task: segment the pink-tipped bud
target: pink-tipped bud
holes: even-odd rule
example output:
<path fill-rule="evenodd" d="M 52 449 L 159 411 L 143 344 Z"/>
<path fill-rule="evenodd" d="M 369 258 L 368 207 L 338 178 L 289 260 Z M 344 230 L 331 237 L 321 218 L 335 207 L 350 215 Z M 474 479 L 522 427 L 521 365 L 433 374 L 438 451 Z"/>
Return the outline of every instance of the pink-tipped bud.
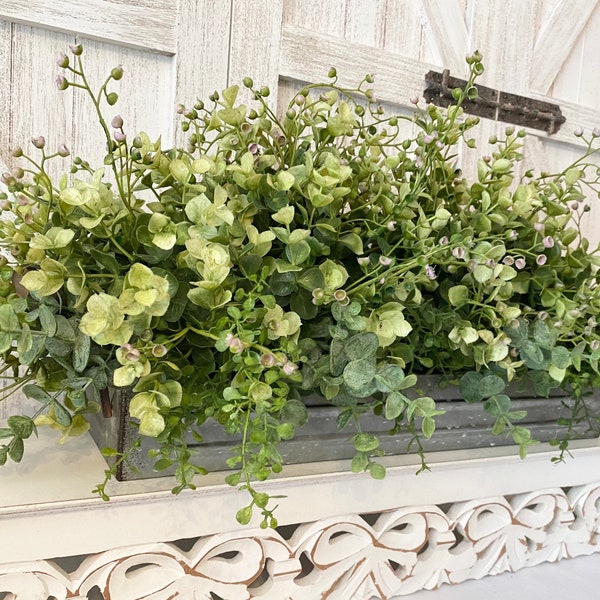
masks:
<path fill-rule="evenodd" d="M 69 87 L 69 83 L 65 77 L 61 75 L 58 75 L 55 80 L 56 86 L 60 91 L 64 91 L 65 90 Z"/>
<path fill-rule="evenodd" d="M 123 120 L 121 116 L 119 115 L 115 115 L 117 116 L 114 116 L 111 122 L 111 126 L 116 129 L 118 129 L 122 128 L 123 124 Z"/>
<path fill-rule="evenodd" d="M 56 64 L 61 68 L 65 68 L 69 66 L 69 57 L 64 53 L 60 53 L 57 59 Z"/>
<path fill-rule="evenodd" d="M 57 152 L 59 156 L 63 157 L 67 157 L 71 154 L 67 146 L 63 143 L 58 146 L 58 148 Z"/>
<path fill-rule="evenodd" d="M 18 146 L 11 153 L 13 157 L 18 158 L 22 156 L 23 156 L 23 151 L 21 147 L 19 146 Z"/>
<path fill-rule="evenodd" d="M 555 243 L 554 238 L 551 236 L 545 236 L 542 241 L 544 247 L 549 249 L 550 248 L 554 247 Z"/>
<path fill-rule="evenodd" d="M 266 355 L 262 355 L 260 361 L 262 366 L 266 368 L 270 368 L 276 365 L 276 357 L 272 354 L 264 354 Z"/>
<path fill-rule="evenodd" d="M 73 44 L 69 45 L 71 52 L 76 56 L 80 56 L 83 52 L 83 46 L 80 44 Z"/>
<path fill-rule="evenodd" d="M 8 172 L 4 172 L 0 177 L 0 181 L 4 184 L 8 186 L 14 185 L 16 182 L 15 178 L 9 173 Z"/>
<path fill-rule="evenodd" d="M 39 149 L 43 149 L 45 147 L 46 141 L 44 137 L 42 136 L 37 136 L 39 137 L 35 137 L 31 138 L 31 142 L 34 146 L 35 147 Z"/>
<path fill-rule="evenodd" d="M 122 142 L 126 140 L 126 136 L 122 131 L 118 130 L 116 131 L 114 131 L 113 136 L 116 142 Z"/>
<path fill-rule="evenodd" d="M 294 374 L 297 371 L 298 367 L 292 362 L 287 362 L 283 365 L 282 369 L 285 375 L 290 376 Z"/>

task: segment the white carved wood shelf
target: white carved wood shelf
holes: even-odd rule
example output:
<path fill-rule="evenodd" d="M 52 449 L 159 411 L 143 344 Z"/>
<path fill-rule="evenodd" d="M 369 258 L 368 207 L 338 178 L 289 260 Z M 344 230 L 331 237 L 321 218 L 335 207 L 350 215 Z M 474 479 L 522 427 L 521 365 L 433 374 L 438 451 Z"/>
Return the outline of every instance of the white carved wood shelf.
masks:
<path fill-rule="evenodd" d="M 597 467 L 600 454 L 597 445 L 573 449 L 574 459 L 564 464 L 552 465 L 547 447 L 521 462 L 509 449 L 470 452 L 464 451 L 432 456 L 432 472 L 417 476 L 410 457 L 389 457 L 388 478 L 382 483 L 341 471 L 343 464 L 298 465 L 267 485 L 271 493 L 284 494 L 278 513 L 282 527 L 275 531 L 236 526 L 232 515 L 247 499 L 233 489 L 221 485 L 218 473 L 204 479 L 202 489 L 175 497 L 168 492 L 171 481 L 164 479 L 112 484 L 113 499 L 107 504 L 90 496 L 90 490 L 100 480 L 104 464 L 89 438 L 76 439 L 60 449 L 44 431 L 24 464 L 4 467 L 0 472 L 0 600 L 39 600 L 76 598 L 92 600 L 247 599 L 254 598 L 304 600 L 319 598 L 346 600 L 389 599 L 440 586 L 566 558 L 591 554 L 600 551 L 600 484 Z M 75 555 L 86 555 L 79 565 L 55 559 Z"/>

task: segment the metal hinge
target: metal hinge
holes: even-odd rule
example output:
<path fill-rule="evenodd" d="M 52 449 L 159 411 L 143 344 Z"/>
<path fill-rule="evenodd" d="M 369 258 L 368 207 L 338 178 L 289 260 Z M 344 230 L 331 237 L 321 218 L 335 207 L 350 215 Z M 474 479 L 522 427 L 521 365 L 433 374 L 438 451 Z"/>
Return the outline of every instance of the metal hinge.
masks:
<path fill-rule="evenodd" d="M 478 96 L 471 100 L 465 100 L 462 104 L 463 109 L 467 113 L 486 118 L 545 131 L 549 134 L 557 133 L 562 125 L 566 120 L 558 105 L 496 90 L 488 87 L 477 85 Z M 425 76 L 426 86 L 424 93 L 426 101 L 442 107 L 447 107 L 455 102 L 451 92 L 456 88 L 465 89 L 467 81 L 450 76 L 447 69 L 442 72 L 429 71 Z"/>

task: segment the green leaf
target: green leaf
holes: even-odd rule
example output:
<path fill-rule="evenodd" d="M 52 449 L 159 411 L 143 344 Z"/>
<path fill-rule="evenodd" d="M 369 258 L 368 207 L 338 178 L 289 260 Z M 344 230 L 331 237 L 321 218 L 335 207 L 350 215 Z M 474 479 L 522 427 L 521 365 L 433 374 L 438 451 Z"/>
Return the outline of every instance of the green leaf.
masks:
<path fill-rule="evenodd" d="M 406 398 L 404 395 L 397 392 L 391 392 L 386 398 L 384 415 L 386 420 L 393 420 L 400 416 L 405 408 L 406 404 L 405 402 Z"/>
<path fill-rule="evenodd" d="M 2 466 L 6 464 L 8 455 L 8 447 L 6 446 L 0 446 L 0 466 Z"/>
<path fill-rule="evenodd" d="M 448 297 L 449 301 L 452 306 L 458 307 L 462 306 L 468 302 L 469 298 L 469 291 L 467 287 L 463 285 L 457 285 L 449 288 L 448 293 Z"/>
<path fill-rule="evenodd" d="M 484 399 L 479 390 L 479 383 L 483 378 L 483 374 L 473 371 L 464 374 L 460 381 L 459 387 L 462 398 L 467 402 L 474 403 Z"/>
<path fill-rule="evenodd" d="M 402 384 L 405 378 L 404 373 L 401 367 L 395 364 L 386 364 L 378 370 L 375 379 L 378 391 L 386 393 L 402 389 Z"/>
<path fill-rule="evenodd" d="M 496 375 L 485 375 L 479 382 L 477 386 L 479 395 L 483 398 L 488 398 L 503 391 L 507 385 L 502 378 Z"/>
<path fill-rule="evenodd" d="M 505 430 L 506 428 L 506 422 L 504 418 L 498 418 L 495 422 L 492 429 L 492 434 L 495 436 L 501 435 Z"/>
<path fill-rule="evenodd" d="M 3 353 L 11 349 L 13 342 L 20 333 L 20 325 L 16 314 L 13 308 L 10 304 L 2 304 L 0 307 L 0 353 Z"/>
<path fill-rule="evenodd" d="M 368 466 L 369 473 L 372 478 L 378 480 L 383 480 L 386 475 L 386 470 L 384 466 L 378 463 L 372 462 Z"/>
<path fill-rule="evenodd" d="M 336 427 L 339 431 L 343 430 L 353 417 L 353 413 L 352 410 L 344 410 L 337 415 L 336 423 Z"/>
<path fill-rule="evenodd" d="M 299 427 L 307 423 L 308 419 L 308 412 L 304 403 L 298 400 L 290 399 L 282 409 L 281 408 L 280 417 L 281 421 L 292 424 L 296 427 Z"/>
<path fill-rule="evenodd" d="M 556 339 L 556 335 L 552 333 L 550 329 L 547 324 L 543 321 L 538 319 L 534 322 L 533 329 L 533 336 L 535 341 L 537 345 L 543 348 L 551 348 L 554 344 Z"/>
<path fill-rule="evenodd" d="M 47 306 L 42 304 L 38 310 L 38 317 L 43 331 L 46 335 L 51 337 L 55 335 L 57 328 L 55 316 L 52 312 Z"/>
<path fill-rule="evenodd" d="M 103 447 L 101 451 L 102 456 L 107 457 L 112 457 L 120 455 L 117 449 L 109 447 Z"/>
<path fill-rule="evenodd" d="M 348 362 L 348 358 L 345 352 L 345 346 L 343 341 L 337 338 L 333 338 L 330 345 L 330 352 L 329 356 L 330 370 L 331 375 L 336 377 L 342 374 L 344 369 Z"/>
<path fill-rule="evenodd" d="M 373 381 L 376 373 L 376 364 L 374 358 L 366 358 L 362 359 L 349 361 L 344 369 L 343 374 L 344 381 L 351 391 L 357 391 Z"/>
<path fill-rule="evenodd" d="M 301 319 L 306 321 L 313 319 L 318 315 L 319 307 L 313 303 L 313 299 L 312 294 L 303 289 L 296 289 L 290 298 L 290 309 L 298 314 Z"/>
<path fill-rule="evenodd" d="M 310 256 L 311 249 L 309 244 L 304 240 L 291 244 L 287 245 L 285 250 L 285 254 L 287 258 L 292 265 L 300 265 L 306 261 Z"/>
<path fill-rule="evenodd" d="M 351 471 L 354 473 L 360 473 L 364 471 L 368 468 L 369 463 L 369 459 L 368 454 L 362 452 L 358 452 L 353 458 L 351 462 Z"/>
<path fill-rule="evenodd" d="M 81 373 L 87 366 L 90 352 L 91 342 L 90 338 L 78 329 L 75 332 L 75 336 L 72 359 L 73 367 L 76 372 Z"/>
<path fill-rule="evenodd" d="M 350 337 L 345 340 L 344 345 L 345 353 L 349 360 L 355 360 L 367 358 L 375 355 L 379 346 L 379 341 L 377 335 L 371 332 L 361 332 Z"/>
<path fill-rule="evenodd" d="M 510 397 L 504 394 L 498 394 L 488 399 L 484 404 L 484 408 L 486 412 L 492 416 L 497 418 L 507 414 L 510 410 L 511 406 L 511 402 Z"/>
<path fill-rule="evenodd" d="M 560 369 L 566 369 L 569 365 L 571 361 L 571 355 L 568 349 L 561 346 L 552 348 L 552 361 L 555 366 Z"/>
<path fill-rule="evenodd" d="M 19 437 L 14 437 L 8 446 L 8 455 L 14 462 L 19 463 L 23 456 L 24 450 L 24 446 L 23 439 Z"/>
<path fill-rule="evenodd" d="M 53 402 L 53 398 L 44 390 L 35 384 L 28 384 L 22 387 L 22 391 L 27 397 L 37 401 L 45 403 L 49 403 Z"/>
<path fill-rule="evenodd" d="M 546 368 L 550 361 L 548 357 L 546 357 L 542 349 L 537 344 L 530 340 L 526 340 L 523 344 L 520 350 L 520 354 L 526 366 L 534 370 L 541 370 Z"/>
<path fill-rule="evenodd" d="M 511 435 L 515 443 L 520 444 L 528 444 L 531 440 L 531 431 L 523 427 L 514 427 L 511 431 Z"/>
<path fill-rule="evenodd" d="M 64 408 L 62 404 L 55 400 L 52 403 L 52 408 L 54 412 L 54 416 L 57 422 L 61 425 L 67 427 L 71 425 L 71 416 L 69 412 Z"/>
<path fill-rule="evenodd" d="M 251 521 L 252 517 L 252 506 L 250 505 L 239 510 L 236 514 L 236 520 L 242 525 L 247 525 Z"/>
<path fill-rule="evenodd" d="M 380 443 L 378 438 L 372 434 L 366 433 L 359 433 L 354 436 L 353 441 L 355 449 L 359 452 L 370 452 L 378 448 Z"/>
<path fill-rule="evenodd" d="M 168 459 L 164 458 L 156 461 L 153 465 L 153 470 L 158 471 L 162 471 L 167 469 L 173 465 L 172 461 Z"/>
<path fill-rule="evenodd" d="M 267 506 L 269 499 L 269 495 L 266 493 L 262 492 L 258 492 L 253 495 L 253 499 L 256 505 L 260 508 L 264 508 Z"/>
<path fill-rule="evenodd" d="M 241 480 L 241 472 L 236 472 L 230 474 L 225 477 L 225 482 L 229 485 L 233 487 L 238 486 Z"/>
<path fill-rule="evenodd" d="M 344 235 L 339 238 L 339 243 L 349 248 L 357 255 L 363 255 L 363 243 L 361 237 L 354 233 L 349 233 Z"/>
<path fill-rule="evenodd" d="M 435 431 L 436 426 L 435 421 L 432 417 L 424 417 L 422 422 L 421 429 L 425 438 L 430 439 L 433 435 Z"/>
<path fill-rule="evenodd" d="M 16 415 L 9 417 L 7 423 L 9 427 L 15 435 L 23 439 L 29 438 L 35 429 L 35 425 L 33 420 L 29 417 Z"/>

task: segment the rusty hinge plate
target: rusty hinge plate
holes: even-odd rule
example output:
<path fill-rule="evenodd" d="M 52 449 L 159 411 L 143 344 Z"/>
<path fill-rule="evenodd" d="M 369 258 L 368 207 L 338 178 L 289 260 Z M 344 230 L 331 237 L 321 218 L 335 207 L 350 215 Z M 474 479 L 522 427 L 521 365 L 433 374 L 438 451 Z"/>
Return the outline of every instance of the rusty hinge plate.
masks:
<path fill-rule="evenodd" d="M 477 85 L 478 97 L 472 100 L 465 100 L 462 105 L 465 112 L 481 117 L 545 131 L 549 134 L 553 134 L 559 131 L 560 127 L 566 120 L 558 105 L 496 90 L 488 87 Z M 424 96 L 426 101 L 442 107 L 446 107 L 454 103 L 452 92 L 455 88 L 465 89 L 467 81 L 450 76 L 448 69 L 441 72 L 430 71 L 425 75 L 426 85 Z"/>

